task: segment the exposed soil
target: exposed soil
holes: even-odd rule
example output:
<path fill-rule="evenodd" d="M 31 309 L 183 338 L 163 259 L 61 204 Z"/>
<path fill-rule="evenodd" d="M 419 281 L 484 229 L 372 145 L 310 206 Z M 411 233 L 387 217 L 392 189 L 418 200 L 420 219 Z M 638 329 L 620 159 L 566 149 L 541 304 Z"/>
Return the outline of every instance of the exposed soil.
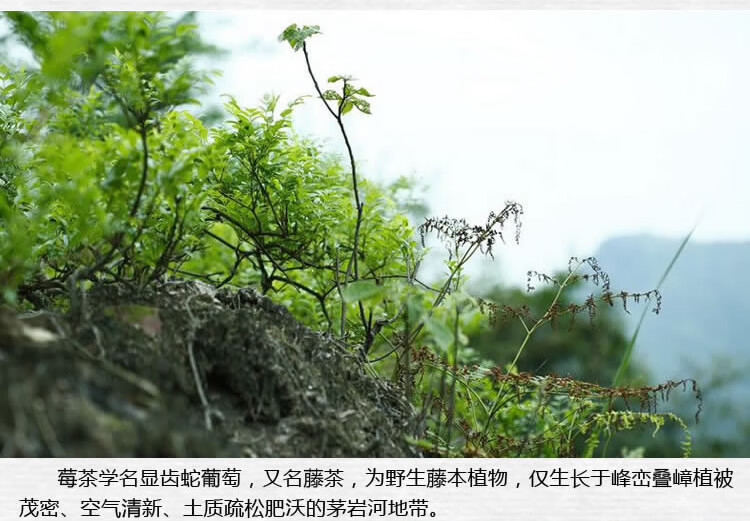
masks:
<path fill-rule="evenodd" d="M 410 405 L 392 385 L 367 373 L 362 361 L 336 340 L 303 327 L 286 310 L 251 289 L 219 290 L 198 282 L 172 281 L 136 294 L 120 285 L 97 286 L 87 291 L 85 300 L 75 306 L 77 313 L 45 312 L 21 315 L 0 310 L 0 455 L 15 457 L 65 456 L 70 457 L 223 457 L 227 456 L 298 457 L 397 457 L 414 455 L 404 440 L 413 417 Z"/>

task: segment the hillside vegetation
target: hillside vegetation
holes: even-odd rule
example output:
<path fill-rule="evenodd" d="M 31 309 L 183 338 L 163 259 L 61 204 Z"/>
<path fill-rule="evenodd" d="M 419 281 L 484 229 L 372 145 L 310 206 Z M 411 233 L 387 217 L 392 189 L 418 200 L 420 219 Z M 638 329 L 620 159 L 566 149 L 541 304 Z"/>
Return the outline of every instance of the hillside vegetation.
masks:
<path fill-rule="evenodd" d="M 529 299 L 476 298 L 465 291 L 466 266 L 474 257 L 498 255 L 504 242 L 520 240 L 522 205 L 509 200 L 477 224 L 448 216 L 430 217 L 414 226 L 406 215 L 414 201 L 413 182 L 406 177 L 386 187 L 365 179 L 345 124 L 350 113 L 371 114 L 375 94 L 347 75 L 318 78 L 313 61 L 317 26 L 288 26 L 279 41 L 297 56 L 310 81 L 299 90 L 310 97 L 286 103 L 269 95 L 256 107 L 244 107 L 229 98 L 222 117 L 203 111 L 197 101 L 209 84 L 213 73 L 195 69 L 194 58 L 219 52 L 201 39 L 192 14 L 177 18 L 161 13 L 103 13 L 7 13 L 12 41 L 29 49 L 34 61 L 24 66 L 4 58 L 0 71 L 0 292 L 4 301 L 0 383 L 9 393 L 0 403 L 0 448 L 4 455 L 288 455 L 391 456 L 423 453 L 438 456 L 603 456 L 619 431 L 675 425 L 686 434 L 678 450 L 688 455 L 691 448 L 686 420 L 660 408 L 672 390 L 684 390 L 700 402 L 700 391 L 692 379 L 641 387 L 631 380 L 586 382 L 594 366 L 576 376 L 539 373 L 523 363 L 541 335 L 607 316 L 607 309 L 646 301 L 658 314 L 661 296 L 655 289 L 636 294 L 611 287 L 608 275 L 593 258 L 572 259 L 562 274 L 529 273 Z M 294 109 L 302 102 L 315 104 L 336 123 L 347 154 L 339 158 L 314 139 L 294 132 Z M 440 280 L 422 280 L 420 273 L 426 237 L 437 237 L 446 249 L 445 274 Z M 513 348 L 496 357 L 474 342 L 478 334 L 500 324 L 520 333 Z M 630 375 L 624 343 L 615 339 L 606 351 L 608 371 Z M 577 302 L 569 292 L 583 284 L 592 292 Z"/>

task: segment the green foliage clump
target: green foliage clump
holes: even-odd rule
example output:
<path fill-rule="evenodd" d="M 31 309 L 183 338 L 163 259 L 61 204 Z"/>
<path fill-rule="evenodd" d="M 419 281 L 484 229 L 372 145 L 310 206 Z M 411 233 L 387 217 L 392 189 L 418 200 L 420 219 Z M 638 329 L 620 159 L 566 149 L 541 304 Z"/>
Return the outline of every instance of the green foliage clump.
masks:
<path fill-rule="evenodd" d="M 7 72 L 4 79 L 14 96 L 5 98 L 15 128 L 27 130 L 9 135 L 13 142 L 2 150 L 3 162 L 14 161 L 15 168 L 4 171 L 7 232 L 0 243 L 1 250 L 17 252 L 4 263 L 5 299 L 34 298 L 36 290 L 58 288 L 68 281 L 116 279 L 142 286 L 164 275 L 168 268 L 187 259 L 202 221 L 199 214 L 210 170 L 215 167 L 217 155 L 201 122 L 181 107 L 195 101 L 195 95 L 207 84 L 208 76 L 193 71 L 188 54 L 212 50 L 201 42 L 190 19 L 171 20 L 162 14 L 114 13 L 12 13 L 7 15 L 20 39 L 33 51 L 36 68 L 18 69 L 12 82 Z M 23 96 L 31 84 L 34 96 Z M 36 237 L 32 246 L 26 238 Z"/>
<path fill-rule="evenodd" d="M 673 414 L 655 412 L 655 401 L 679 383 L 655 387 L 604 387 L 567 377 L 535 376 L 521 370 L 537 362 L 532 344 L 562 317 L 573 317 L 619 299 L 622 303 L 656 295 L 611 292 L 608 280 L 592 259 L 574 262 L 561 277 L 538 276 L 552 289 L 534 294 L 530 306 L 519 294 L 501 304 L 466 293 L 466 266 L 477 255 L 491 255 L 509 232 L 518 240 L 522 207 L 511 200 L 478 225 L 447 217 L 427 219 L 415 230 L 405 213 L 425 208 L 409 194 L 415 184 L 404 177 L 389 187 L 369 182 L 360 174 L 344 119 L 353 109 L 369 115 L 373 94 L 349 76 L 331 76 L 325 90 L 314 75 L 307 40 L 320 32 L 318 26 L 290 26 L 279 37 L 302 55 L 317 97 L 339 128 L 348 156 L 342 160 L 313 140 L 294 133 L 293 114 L 301 99 L 281 107 L 279 97 L 266 96 L 257 108 L 246 108 L 231 100 L 225 105 L 229 120 L 210 129 L 187 108 L 210 82 L 210 76 L 193 68 L 192 56 L 218 51 L 201 40 L 190 16 L 174 19 L 162 14 L 126 13 L 8 13 L 14 35 L 32 51 L 35 63 L 25 68 L 5 62 L 0 71 L 0 290 L 7 304 L 40 308 L 58 306 L 86 315 L 83 296 L 88 285 L 118 282 L 139 289 L 171 275 L 200 279 L 217 286 L 253 286 L 288 307 L 305 324 L 338 337 L 363 357 L 372 373 L 394 380 L 418 410 L 411 438 L 416 445 L 441 455 L 593 455 L 599 440 L 648 422 L 659 428 L 667 419 L 684 426 Z M 418 278 L 426 234 L 436 234 L 448 250 L 444 279 L 429 284 Z M 602 281 L 600 293 L 577 305 L 567 294 L 583 280 Z M 505 347 L 492 355 L 485 331 L 496 318 L 513 323 L 513 330 L 501 330 L 491 342 Z M 594 364 L 581 376 L 590 377 L 600 369 Z M 640 404 L 640 411 L 630 410 L 631 401 Z"/>

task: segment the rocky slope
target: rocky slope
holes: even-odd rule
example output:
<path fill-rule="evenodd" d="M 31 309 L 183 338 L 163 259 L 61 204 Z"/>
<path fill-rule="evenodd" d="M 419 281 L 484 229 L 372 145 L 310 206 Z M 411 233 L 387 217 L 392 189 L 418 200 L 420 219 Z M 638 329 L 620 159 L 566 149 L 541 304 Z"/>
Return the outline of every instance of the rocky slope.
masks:
<path fill-rule="evenodd" d="M 359 358 L 334 340 L 300 325 L 286 310 L 250 289 L 218 291 L 199 282 L 172 281 L 136 294 L 120 285 L 93 287 L 70 312 L 17 315 L 9 311 L 0 311 L 0 434 L 0 455 L 16 457 L 62 456 L 73 457 L 201 457 L 205 456 L 394 457 L 413 455 L 404 439 L 412 420 L 411 408 L 393 386 L 368 374 Z"/>

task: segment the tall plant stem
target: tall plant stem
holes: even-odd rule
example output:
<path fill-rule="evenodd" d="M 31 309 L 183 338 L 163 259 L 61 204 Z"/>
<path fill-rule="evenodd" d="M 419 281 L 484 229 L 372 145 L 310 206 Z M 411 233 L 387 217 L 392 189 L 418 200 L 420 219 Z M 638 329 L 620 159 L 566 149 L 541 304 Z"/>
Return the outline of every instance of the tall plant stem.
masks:
<path fill-rule="evenodd" d="M 355 160 L 349 138 L 343 123 L 342 107 L 346 97 L 345 92 L 339 105 L 338 110 L 334 110 L 325 99 L 323 93 L 313 72 L 305 42 L 303 42 L 302 48 L 308 72 L 312 80 L 315 89 L 326 108 L 336 121 L 345 144 L 350 162 L 352 185 L 356 209 L 356 220 L 352 248 L 352 253 L 344 277 L 343 286 L 347 285 L 351 276 L 354 281 L 359 280 L 358 259 L 358 253 L 364 206 L 360 196 Z M 341 336 L 345 335 L 346 309 L 346 303 L 342 298 L 341 311 Z M 364 312 L 360 302 L 360 314 L 364 325 L 367 330 L 367 322 L 364 317 Z"/>

